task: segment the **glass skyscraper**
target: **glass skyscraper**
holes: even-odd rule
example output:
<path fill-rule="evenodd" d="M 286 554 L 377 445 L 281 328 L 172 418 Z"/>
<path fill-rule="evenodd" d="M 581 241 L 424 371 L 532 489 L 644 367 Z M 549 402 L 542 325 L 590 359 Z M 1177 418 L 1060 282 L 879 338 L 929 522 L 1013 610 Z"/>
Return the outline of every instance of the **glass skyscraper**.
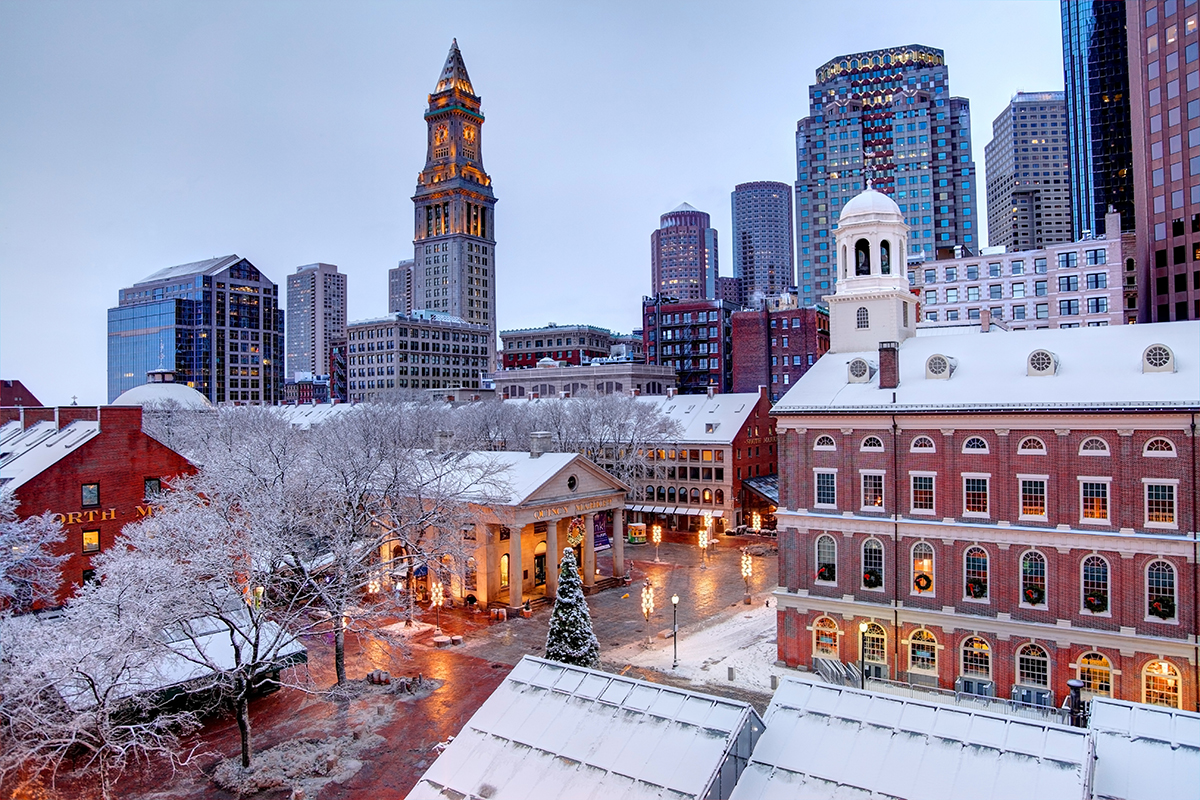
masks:
<path fill-rule="evenodd" d="M 1105 233 L 1104 219 L 1109 207 L 1120 213 L 1123 229 L 1132 230 L 1134 225 L 1132 153 L 1125 3 L 1100 0 L 1061 0 L 1064 77 L 1067 106 L 1073 237 L 1078 240 L 1086 230 L 1097 235 Z"/>
<path fill-rule="evenodd" d="M 804 305 L 813 305 L 835 290 L 836 258 L 833 243 L 838 217 L 846 202 L 869 186 L 892 197 L 898 204 L 910 229 L 908 262 L 934 259 L 939 251 L 952 254 L 957 247 L 973 253 L 981 246 L 968 99 L 950 96 L 948 74 L 943 51 L 922 45 L 908 45 L 836 57 L 820 67 L 809 91 L 810 114 L 796 124 L 797 172 L 795 214 L 797 233 L 797 286 Z"/>

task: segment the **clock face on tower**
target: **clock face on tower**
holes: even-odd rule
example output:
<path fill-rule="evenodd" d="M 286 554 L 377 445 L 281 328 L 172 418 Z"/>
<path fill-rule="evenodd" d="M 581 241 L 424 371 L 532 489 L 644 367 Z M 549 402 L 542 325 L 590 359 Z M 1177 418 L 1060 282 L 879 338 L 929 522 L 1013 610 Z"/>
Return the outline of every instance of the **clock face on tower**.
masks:
<path fill-rule="evenodd" d="M 440 145 L 445 144 L 448 140 L 449 135 L 447 126 L 443 124 L 436 127 L 434 131 L 434 145 Z"/>

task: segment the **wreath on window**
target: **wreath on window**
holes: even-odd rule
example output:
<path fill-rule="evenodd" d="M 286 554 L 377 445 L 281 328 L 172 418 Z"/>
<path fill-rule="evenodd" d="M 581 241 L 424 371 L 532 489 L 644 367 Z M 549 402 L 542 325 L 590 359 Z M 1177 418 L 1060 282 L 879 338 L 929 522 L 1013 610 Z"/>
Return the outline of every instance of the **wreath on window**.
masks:
<path fill-rule="evenodd" d="M 818 569 L 816 575 L 818 580 L 827 581 L 832 582 L 836 580 L 836 567 L 832 564 L 825 564 Z"/>
<path fill-rule="evenodd" d="M 986 597 L 987 593 L 987 587 L 986 582 L 980 579 L 970 579 L 966 581 L 966 592 L 969 597 L 975 599 L 982 599 Z"/>
<path fill-rule="evenodd" d="M 1164 620 L 1174 618 L 1176 609 L 1174 598 L 1169 596 L 1159 596 L 1151 598 L 1148 609 L 1150 614 Z"/>
<path fill-rule="evenodd" d="M 1107 610 L 1108 606 L 1107 594 L 1095 593 L 1097 594 L 1085 595 L 1084 600 L 1084 605 L 1087 610 L 1093 613 L 1102 613 Z"/>
<path fill-rule="evenodd" d="M 914 587 L 920 592 L 927 592 L 932 588 L 933 582 L 931 577 L 929 574 L 922 572 L 923 573 L 918 573 L 914 579 Z"/>
<path fill-rule="evenodd" d="M 585 525 L 582 516 L 572 517 L 568 525 L 567 536 L 568 544 L 572 547 L 579 546 L 583 541 L 585 534 Z"/>
<path fill-rule="evenodd" d="M 863 576 L 863 587 L 871 589 L 881 587 L 883 580 L 880 570 L 872 568 L 864 571 Z"/>
<path fill-rule="evenodd" d="M 1023 598 L 1025 602 L 1031 605 L 1039 605 L 1044 602 L 1045 592 L 1042 587 L 1035 585 L 1027 585 L 1023 590 Z"/>

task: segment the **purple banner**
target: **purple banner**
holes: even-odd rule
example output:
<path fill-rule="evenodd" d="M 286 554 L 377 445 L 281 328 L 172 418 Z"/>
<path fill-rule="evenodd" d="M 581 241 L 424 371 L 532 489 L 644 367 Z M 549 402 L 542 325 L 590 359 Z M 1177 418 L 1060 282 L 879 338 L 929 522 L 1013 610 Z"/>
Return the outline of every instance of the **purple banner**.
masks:
<path fill-rule="evenodd" d="M 608 533 L 608 516 L 609 512 L 600 512 L 593 515 L 594 523 L 594 548 L 597 552 L 611 547 L 611 542 Z"/>

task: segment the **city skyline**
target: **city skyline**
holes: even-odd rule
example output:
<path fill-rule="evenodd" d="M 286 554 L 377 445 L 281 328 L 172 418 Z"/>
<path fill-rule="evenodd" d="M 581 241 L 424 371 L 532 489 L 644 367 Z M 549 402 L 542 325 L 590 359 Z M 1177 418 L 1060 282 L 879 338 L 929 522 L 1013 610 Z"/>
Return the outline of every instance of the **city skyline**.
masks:
<path fill-rule="evenodd" d="M 14 114 L 0 125 L 0 144 L 13 156 L 0 190 L 0 212 L 10 224 L 0 250 L 5 265 L 0 296 L 0 373 L 21 380 L 47 403 L 96 402 L 104 392 L 104 313 L 118 289 L 161 268 L 236 251 L 280 284 L 298 263 L 334 262 L 350 277 L 349 319 L 375 318 L 387 310 L 387 270 L 413 255 L 407 224 L 413 177 L 420 168 L 424 106 L 452 38 L 458 38 L 489 119 L 488 168 L 500 183 L 497 300 L 500 330 L 575 319 L 625 332 L 638 325 L 646 272 L 645 237 L 664 211 L 685 202 L 709 212 L 720 235 L 724 276 L 733 271 L 728 193 L 742 181 L 795 181 L 794 129 L 807 110 L 806 91 L 816 67 L 839 54 L 916 42 L 944 50 L 954 72 L 954 93 L 972 100 L 972 137 L 986 142 L 989 123 L 1017 91 L 1057 90 L 1062 86 L 1059 10 L 1056 3 L 980 4 L 967 14 L 955 3 L 897 6 L 887 33 L 859 33 L 851 21 L 870 14 L 869 3 L 852 10 L 763 6 L 753 15 L 720 12 L 685 25 L 675 40 L 653 36 L 654 20 L 670 11 L 623 8 L 566 10 L 532 5 L 422 25 L 422 36 L 410 35 L 407 7 L 298 7 L 281 19 L 253 7 L 75 6 L 66 17 L 35 6 L 6 6 L 0 88 Z M 703 127 L 684 134 L 657 87 L 672 73 L 700 82 L 707 111 Z M 773 63 L 743 63 L 695 48 L 720 37 L 727 45 L 758 41 Z M 773 72 L 777 100 L 761 108 L 743 101 L 765 69 Z M 543 95 L 564 88 L 576 96 L 573 115 L 552 114 Z M 1026 51 L 1003 75 L 991 68 L 1013 40 Z M 29 303 L 48 274 L 60 288 L 54 304 Z M 581 221 L 587 220 L 600 247 L 579 247 Z M 206 46 L 212 59 L 178 59 L 179 51 Z M 564 257 L 576 273 L 559 292 Z M 649 146 L 675 133 L 671 149 Z M 43 355 L 52 347 L 58 356 L 52 371 Z M 582 41 L 564 32 L 589 30 Z M 973 35 L 985 23 L 993 36 Z"/>

